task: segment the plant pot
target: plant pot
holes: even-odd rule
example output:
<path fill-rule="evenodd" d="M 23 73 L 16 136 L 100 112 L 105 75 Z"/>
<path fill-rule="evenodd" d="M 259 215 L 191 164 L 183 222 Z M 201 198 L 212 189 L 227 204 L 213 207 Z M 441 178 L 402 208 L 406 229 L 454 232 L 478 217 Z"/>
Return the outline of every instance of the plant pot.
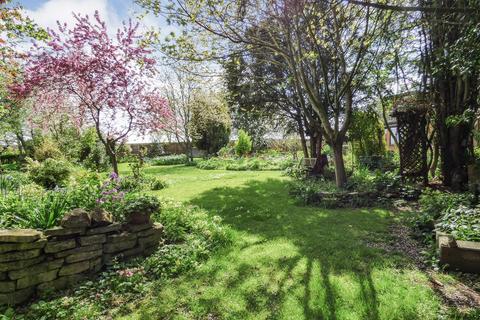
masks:
<path fill-rule="evenodd" d="M 146 224 L 150 223 L 150 219 L 151 213 L 149 212 L 134 212 L 136 213 L 131 213 L 127 218 L 127 222 L 128 224 L 137 225 Z"/>

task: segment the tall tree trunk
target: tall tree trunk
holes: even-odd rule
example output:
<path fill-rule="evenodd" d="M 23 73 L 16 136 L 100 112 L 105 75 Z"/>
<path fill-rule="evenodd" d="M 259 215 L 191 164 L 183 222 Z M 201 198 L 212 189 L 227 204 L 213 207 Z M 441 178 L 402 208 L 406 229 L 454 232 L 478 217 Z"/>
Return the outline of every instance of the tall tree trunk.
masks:
<path fill-rule="evenodd" d="M 301 144 L 304 157 L 304 158 L 308 158 L 309 156 L 306 140 L 305 131 L 303 125 L 303 124 L 299 119 L 298 124 L 298 132 L 300 136 Z"/>
<path fill-rule="evenodd" d="M 435 177 L 436 173 L 436 170 L 438 166 L 439 154 L 439 148 L 438 143 L 434 138 L 432 150 L 433 148 L 432 157 L 432 162 L 430 168 L 430 173 L 432 177 Z"/>
<path fill-rule="evenodd" d="M 317 158 L 318 156 L 317 143 L 318 135 L 317 131 L 313 128 L 311 129 L 310 130 L 310 157 L 313 158 Z"/>
<path fill-rule="evenodd" d="M 109 157 L 112 167 L 114 173 L 118 175 L 119 175 L 118 164 L 117 154 L 116 149 L 115 141 L 109 141 L 107 140 L 106 144 L 106 148 L 107 154 Z"/>
<path fill-rule="evenodd" d="M 110 159 L 112 164 L 113 172 L 114 172 L 118 175 L 119 175 L 118 164 L 118 162 L 116 154 L 117 153 L 113 153 L 110 155 Z"/>
<path fill-rule="evenodd" d="M 189 138 L 187 138 L 185 143 L 186 147 L 186 153 L 188 161 L 189 162 L 193 162 L 193 151 L 192 144 Z"/>
<path fill-rule="evenodd" d="M 328 165 L 328 161 L 326 156 L 322 155 L 321 151 L 322 149 L 323 138 L 322 133 L 319 131 L 315 133 L 316 140 L 315 143 L 315 147 L 316 157 L 315 164 L 311 172 L 314 175 L 323 175 L 324 173 L 324 167 Z"/>
<path fill-rule="evenodd" d="M 321 132 L 317 132 L 316 135 L 316 142 L 315 146 L 316 152 L 316 157 L 318 161 L 321 157 L 322 153 L 322 146 L 323 138 Z"/>
<path fill-rule="evenodd" d="M 25 140 L 22 134 L 21 134 L 17 132 L 15 134 L 19 144 L 19 148 L 20 154 L 24 155 L 27 154 L 27 148 Z"/>
<path fill-rule="evenodd" d="M 343 156 L 343 141 L 341 142 L 336 141 L 330 144 L 333 150 L 334 156 L 335 171 L 336 185 L 341 188 L 344 187 L 347 181 L 346 169 L 345 168 Z"/>

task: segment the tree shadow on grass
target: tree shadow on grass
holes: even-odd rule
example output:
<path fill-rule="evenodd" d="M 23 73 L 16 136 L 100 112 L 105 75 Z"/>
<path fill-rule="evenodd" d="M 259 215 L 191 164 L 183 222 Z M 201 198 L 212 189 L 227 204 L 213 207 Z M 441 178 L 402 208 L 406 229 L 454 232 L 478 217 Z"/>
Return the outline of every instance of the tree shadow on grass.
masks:
<path fill-rule="evenodd" d="M 365 240 L 385 237 L 391 216 L 389 212 L 380 209 L 358 210 L 329 210 L 299 206 L 288 196 L 287 182 L 279 179 L 270 179 L 265 181 L 250 181 L 244 187 L 228 188 L 215 188 L 201 194 L 192 200 L 191 204 L 200 206 L 219 216 L 242 235 L 234 248 L 221 254 L 176 287 L 178 294 L 191 296 L 183 302 L 181 308 L 195 310 L 192 318 L 237 319 L 403 319 L 426 319 L 425 314 L 418 313 L 417 305 L 397 306 L 392 299 L 402 300 L 404 295 L 413 292 L 402 287 L 414 286 L 393 275 L 383 277 L 384 269 L 409 270 L 409 266 L 404 257 L 368 247 Z M 396 294 L 394 288 L 399 282 L 402 289 Z M 380 298 L 376 286 L 380 286 L 383 290 Z M 418 297 L 428 296 L 428 288 L 425 292 Z"/>

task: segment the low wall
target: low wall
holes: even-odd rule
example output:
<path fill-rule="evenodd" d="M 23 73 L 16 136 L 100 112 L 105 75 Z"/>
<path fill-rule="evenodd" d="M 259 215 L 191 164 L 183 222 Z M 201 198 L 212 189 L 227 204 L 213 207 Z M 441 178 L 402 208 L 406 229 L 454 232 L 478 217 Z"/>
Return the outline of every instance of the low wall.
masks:
<path fill-rule="evenodd" d="M 25 302 L 35 295 L 41 296 L 48 292 L 63 289 L 72 285 L 90 275 L 98 272 L 106 265 L 112 264 L 113 259 L 124 259 L 130 257 L 151 254 L 161 241 L 163 228 L 161 224 L 152 223 L 141 225 L 133 225 L 112 223 L 101 227 L 67 228 L 61 227 L 40 231 L 30 229 L 8 230 L 0 230 L 0 305 L 13 305 Z"/>
<path fill-rule="evenodd" d="M 480 242 L 464 241 L 456 240 L 450 235 L 439 232 L 438 231 L 436 235 L 437 242 L 437 246 L 439 250 L 440 262 L 442 265 L 446 265 L 449 269 L 472 273 L 480 273 Z"/>

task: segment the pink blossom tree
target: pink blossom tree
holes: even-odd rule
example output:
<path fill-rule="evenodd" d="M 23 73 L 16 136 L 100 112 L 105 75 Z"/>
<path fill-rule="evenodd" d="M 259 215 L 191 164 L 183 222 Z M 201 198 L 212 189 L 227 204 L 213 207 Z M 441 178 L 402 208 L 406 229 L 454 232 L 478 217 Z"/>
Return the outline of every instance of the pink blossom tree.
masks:
<path fill-rule="evenodd" d="M 138 24 L 124 23 L 122 28 L 117 30 L 116 37 L 111 37 L 107 31 L 107 27 L 96 12 L 92 22 L 88 16 L 75 15 L 75 26 L 70 30 L 67 25 L 58 23 L 58 31 L 48 30 L 51 40 L 44 46 L 35 44 L 26 62 L 23 80 L 11 88 L 14 93 L 22 97 L 32 97 L 34 101 L 33 112 L 40 114 L 66 112 L 77 125 L 93 124 L 99 138 L 105 147 L 112 164 L 114 172 L 118 174 L 117 150 L 120 143 L 133 132 L 144 134 L 155 132 L 161 129 L 171 114 L 166 101 L 160 94 L 153 80 L 155 75 L 155 60 L 151 58 L 151 51 L 144 45 L 147 41 L 138 32 Z"/>

